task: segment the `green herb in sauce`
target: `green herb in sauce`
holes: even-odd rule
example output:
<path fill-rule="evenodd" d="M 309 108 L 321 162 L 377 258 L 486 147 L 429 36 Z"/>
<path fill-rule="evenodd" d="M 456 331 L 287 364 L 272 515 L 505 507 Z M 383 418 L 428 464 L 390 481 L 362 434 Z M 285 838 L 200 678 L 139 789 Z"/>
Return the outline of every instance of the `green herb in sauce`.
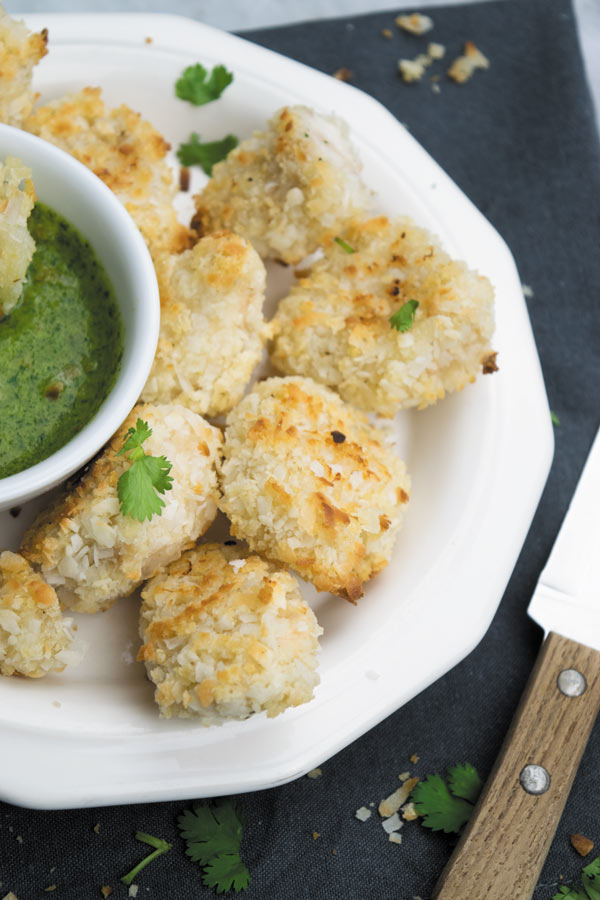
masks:
<path fill-rule="evenodd" d="M 27 224 L 36 244 L 36 250 L 29 268 L 22 297 L 17 307 L 0 322 L 0 478 L 19 472 L 46 458 L 68 442 L 94 415 L 114 384 L 121 360 L 123 344 L 122 323 L 113 290 L 107 275 L 92 248 L 66 220 L 45 205 L 37 203 Z"/>

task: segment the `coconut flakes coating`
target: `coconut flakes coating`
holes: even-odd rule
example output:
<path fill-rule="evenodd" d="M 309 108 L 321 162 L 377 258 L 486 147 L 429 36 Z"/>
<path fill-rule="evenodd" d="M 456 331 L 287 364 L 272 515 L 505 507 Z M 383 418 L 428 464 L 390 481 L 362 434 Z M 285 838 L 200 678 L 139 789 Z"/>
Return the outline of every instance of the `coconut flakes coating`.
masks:
<path fill-rule="evenodd" d="M 413 407 L 423 408 L 474 381 L 492 354 L 490 343 L 494 329 L 493 290 L 489 280 L 449 257 L 432 234 L 406 218 L 391 221 L 383 217 L 353 223 L 342 236 L 354 253 L 348 253 L 335 242 L 281 303 L 272 324 L 275 334 L 270 360 L 280 372 L 305 375 L 336 389 L 343 399 L 365 409 L 392 417 L 398 409 Z M 419 303 L 412 326 L 404 333 L 390 326 L 390 317 L 410 299 Z"/>
<path fill-rule="evenodd" d="M 215 416 L 232 408 L 240 399 L 255 367 L 261 358 L 266 332 L 262 309 L 265 287 L 265 269 L 257 253 L 247 241 L 229 232 L 219 232 L 203 238 L 191 249 L 181 254 L 166 256 L 157 265 L 161 299 L 161 322 L 159 344 L 152 369 L 141 398 L 149 402 L 179 402 L 200 414 Z"/>
<path fill-rule="evenodd" d="M 35 243 L 27 228 L 27 221 L 34 204 L 35 198 L 33 183 L 31 179 L 31 170 L 15 157 L 8 157 L 4 164 L 0 159 L 0 318 L 12 310 L 20 298 L 24 279 L 35 249 Z"/>
<path fill-rule="evenodd" d="M 334 235 L 368 203 L 368 193 L 360 178 L 361 163 L 349 139 L 347 125 L 337 117 L 320 114 L 304 106 L 282 108 L 271 118 L 267 132 L 257 132 L 231 152 L 225 160 L 214 166 L 212 177 L 201 194 L 196 197 L 197 212 L 193 224 L 203 234 L 224 228 L 232 230 L 250 240 L 261 256 L 278 258 L 288 263 L 295 263 L 314 251 L 328 237 Z"/>
<path fill-rule="evenodd" d="M 322 632 L 311 609 L 302 598 L 297 581 L 293 576 L 256 556 L 249 556 L 238 548 L 217 544 L 206 544 L 189 551 L 152 579 L 144 588 L 139 632 L 144 643 L 137 658 L 145 662 L 148 674 L 156 686 L 155 698 L 162 716 L 198 717 L 205 725 L 219 724 L 228 719 L 242 719 L 264 710 L 271 718 L 287 709 L 309 701 L 319 680 L 316 670 L 319 636 Z"/>
<path fill-rule="evenodd" d="M 93 613 L 109 608 L 119 597 L 128 595 L 144 580 L 155 574 L 160 567 L 176 559 L 204 533 L 216 516 L 218 492 L 215 461 L 222 442 L 221 433 L 193 412 L 178 405 L 150 406 L 135 407 L 104 450 L 77 484 L 41 514 L 25 534 L 22 546 L 23 555 L 41 570 L 43 577 L 55 588 L 62 603 L 80 612 Z M 173 488 L 162 495 L 165 504 L 162 513 L 142 522 L 121 514 L 117 491 L 118 478 L 131 464 L 126 455 L 118 456 L 129 428 L 134 426 L 138 417 L 148 422 L 153 433 L 143 444 L 146 455 L 165 456 L 172 463 Z"/>
<path fill-rule="evenodd" d="M 60 672 L 68 665 L 78 665 L 83 655 L 83 647 L 73 637 L 71 619 L 63 617 L 55 591 L 34 571 L 22 556 L 5 550 L 0 555 L 0 675 L 9 676 L 14 674 L 37 678 L 52 672 Z"/>
<path fill-rule="evenodd" d="M 0 122 L 20 128 L 25 117 L 29 115 L 36 97 L 32 89 L 32 74 L 34 66 L 46 55 L 48 34 L 46 29 L 39 33 L 31 33 L 22 21 L 11 18 L 0 4 Z"/>
<path fill-rule="evenodd" d="M 92 170 L 117 196 L 134 219 L 154 258 L 163 252 L 179 252 L 190 245 L 190 233 L 178 221 L 172 204 L 176 189 L 171 170 L 164 158 L 170 146 L 151 124 L 125 105 L 111 110 L 106 109 L 99 88 L 87 87 L 37 108 L 24 124 L 25 129 L 58 146 Z"/>
<path fill-rule="evenodd" d="M 245 540 L 251 549 L 293 569 L 319 589 L 339 594 L 353 601 L 362 595 L 362 584 L 386 566 L 389 561 L 409 495 L 410 484 L 405 465 L 385 442 L 385 436 L 361 413 L 346 405 L 337 395 L 307 378 L 272 378 L 258 384 L 228 416 L 221 472 L 222 499 L 220 507 L 230 517 L 232 534 Z"/>

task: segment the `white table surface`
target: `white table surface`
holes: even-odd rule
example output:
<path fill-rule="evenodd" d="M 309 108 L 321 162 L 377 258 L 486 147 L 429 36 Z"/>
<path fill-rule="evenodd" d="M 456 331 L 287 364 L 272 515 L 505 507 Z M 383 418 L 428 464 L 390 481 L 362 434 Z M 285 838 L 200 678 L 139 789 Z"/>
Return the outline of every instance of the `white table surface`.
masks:
<path fill-rule="evenodd" d="M 310 19 L 350 15 L 389 9 L 395 13 L 400 8 L 407 8 L 405 3 L 394 3 L 389 0 L 251 0 L 165 0 L 75 0 L 6 0 L 6 9 L 12 16 L 30 12 L 166 12 L 183 15 L 226 30 L 241 30 L 283 24 Z M 577 19 L 587 73 L 595 104 L 597 122 L 600 130 L 600 0 L 574 0 Z M 420 8 L 446 5 L 457 0 L 420 0 L 414 5 Z M 552 15 L 552 0 L 548 0 L 548 16 Z"/>

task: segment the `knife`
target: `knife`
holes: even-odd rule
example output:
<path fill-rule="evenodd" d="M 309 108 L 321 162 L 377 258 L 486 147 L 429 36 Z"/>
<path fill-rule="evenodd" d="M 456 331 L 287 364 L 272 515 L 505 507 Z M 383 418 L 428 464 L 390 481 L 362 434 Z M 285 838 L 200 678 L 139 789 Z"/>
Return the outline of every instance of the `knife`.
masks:
<path fill-rule="evenodd" d="M 497 760 L 464 833 L 434 889 L 433 900 L 527 900 L 531 899 L 600 706 L 600 430 L 591 450 L 565 518 L 546 565 L 541 574 L 527 612 L 545 630 L 545 640 Z"/>

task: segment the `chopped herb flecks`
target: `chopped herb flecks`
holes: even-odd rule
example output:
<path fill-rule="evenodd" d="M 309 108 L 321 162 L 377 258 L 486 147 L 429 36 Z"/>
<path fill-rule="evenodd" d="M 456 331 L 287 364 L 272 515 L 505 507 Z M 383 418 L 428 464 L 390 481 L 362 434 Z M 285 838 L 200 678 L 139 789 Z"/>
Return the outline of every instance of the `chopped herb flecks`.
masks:
<path fill-rule="evenodd" d="M 334 240 L 347 254 L 353 254 L 357 251 L 353 247 L 340 237 L 335 237 Z"/>
<path fill-rule="evenodd" d="M 405 332 L 411 329 L 414 322 L 416 311 L 420 303 L 412 298 L 405 303 L 390 317 L 389 321 L 391 327 L 396 329 L 401 332 Z"/>

